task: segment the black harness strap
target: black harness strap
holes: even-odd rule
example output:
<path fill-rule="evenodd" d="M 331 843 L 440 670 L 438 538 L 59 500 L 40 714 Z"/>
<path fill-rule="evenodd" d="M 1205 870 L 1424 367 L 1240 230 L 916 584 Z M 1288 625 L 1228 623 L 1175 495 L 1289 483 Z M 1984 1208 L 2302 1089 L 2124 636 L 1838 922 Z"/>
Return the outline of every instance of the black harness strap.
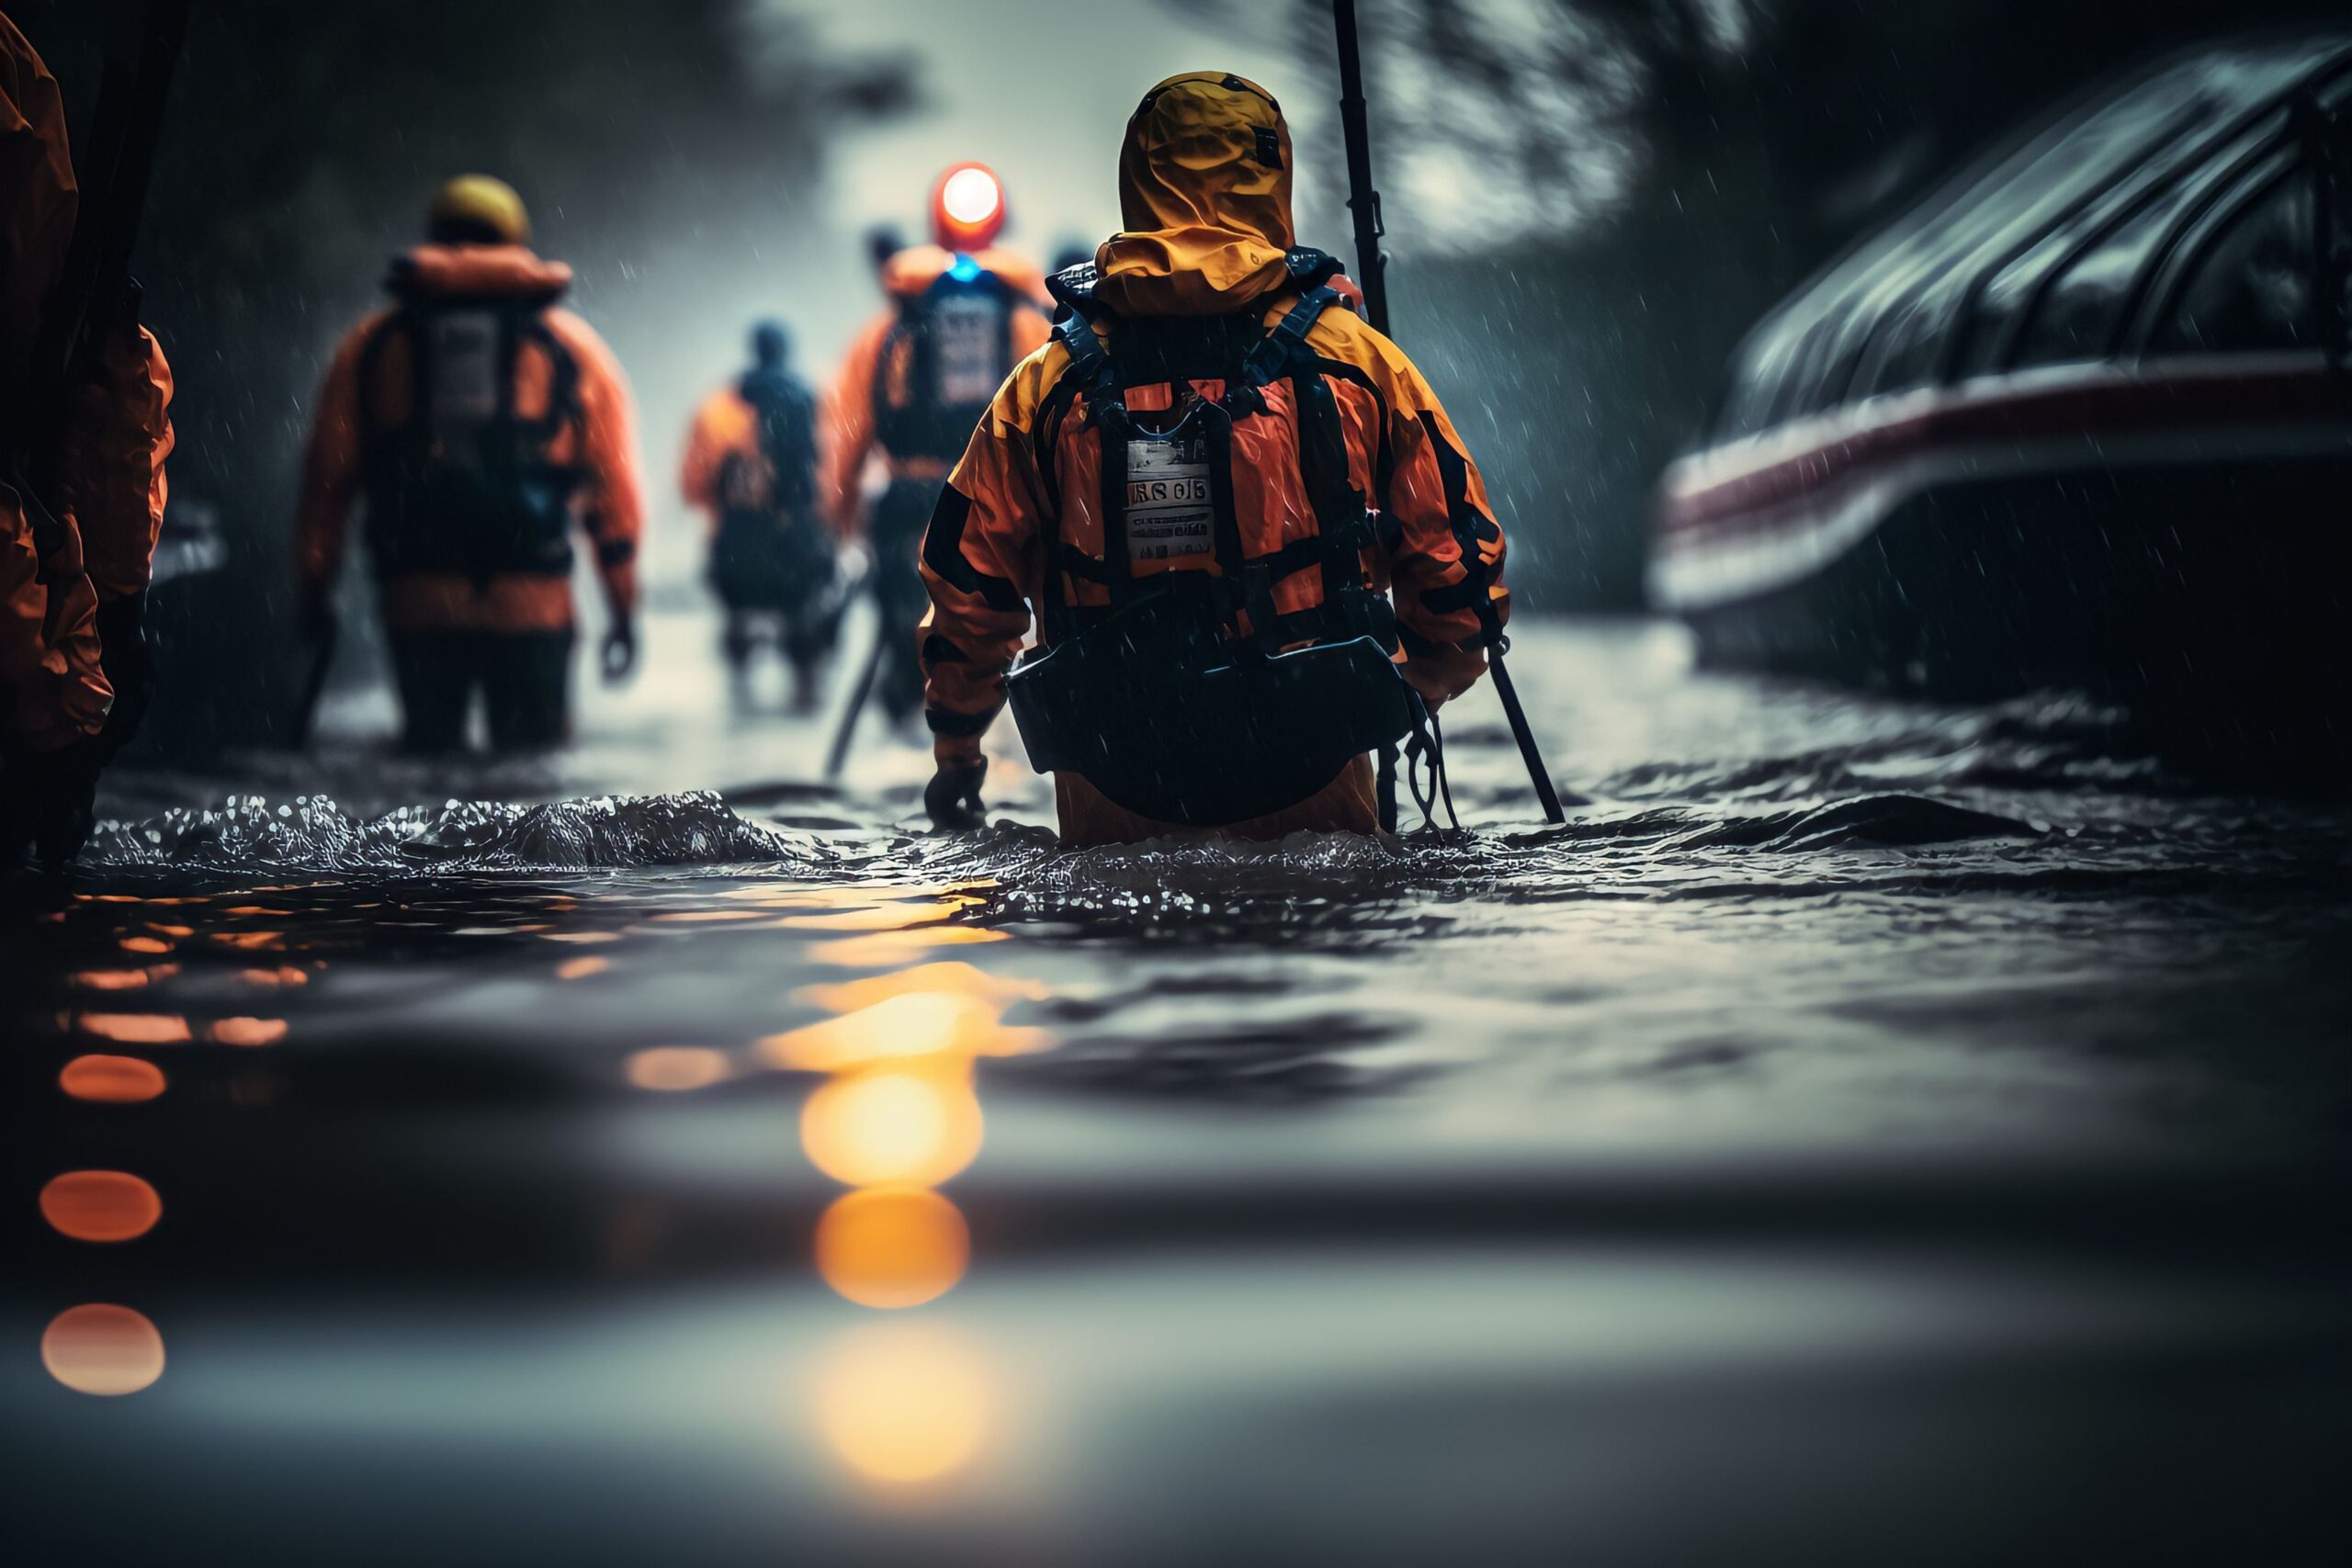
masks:
<path fill-rule="evenodd" d="M 1251 349 L 1244 367 L 1253 389 L 1287 378 L 1292 388 L 1296 420 L 1301 477 L 1317 524 L 1314 563 L 1321 568 L 1324 604 L 1337 607 L 1348 602 L 1363 587 L 1363 550 L 1371 541 L 1366 497 L 1351 483 L 1344 430 L 1335 397 L 1306 339 L 1323 312 L 1342 299 L 1327 283 L 1309 288 L 1276 326 Z M 1277 575 L 1301 569 L 1292 565 Z"/>
<path fill-rule="evenodd" d="M 1113 398 L 1090 406 L 1090 418 L 1099 432 L 1100 511 L 1105 574 L 1114 607 L 1132 603 L 1136 587 L 1125 520 L 1127 504 L 1128 445 L 1136 429 L 1123 402 Z"/>
<path fill-rule="evenodd" d="M 586 471 L 580 453 L 564 464 L 552 460 L 553 446 L 568 426 L 584 435 L 580 366 L 544 319 L 555 295 L 423 296 L 407 292 L 397 274 L 392 288 L 403 298 L 362 349 L 358 365 L 360 432 L 373 541 L 389 570 L 464 571 L 480 582 L 511 570 L 548 575 L 569 571 L 568 513 Z M 490 347 L 491 404 L 486 417 L 468 428 L 469 447 L 454 470 L 435 444 L 451 434 L 435 424 L 434 401 L 438 382 L 436 318 L 462 310 L 487 316 L 495 337 Z M 519 363 L 526 345 L 544 354 L 550 368 L 547 407 L 536 417 L 523 418 L 517 407 Z M 383 358 L 396 342 L 409 354 L 410 406 L 397 421 L 381 402 Z M 598 559 L 609 567 L 634 552 L 628 544 L 599 540 Z M 442 488 L 452 472 L 471 475 L 462 497 Z"/>
<path fill-rule="evenodd" d="M 1049 398 L 1087 399 L 1089 422 L 1092 422 L 1104 394 L 1114 384 L 1111 360 L 1092 327 L 1093 308 L 1087 295 L 1071 295 L 1063 300 L 1071 310 L 1055 327 L 1056 335 L 1070 359 L 1070 367 Z M 1098 561 L 1067 542 L 1062 534 L 1058 485 L 1050 481 L 1049 536 L 1045 541 L 1047 567 L 1109 588 L 1114 577 L 1107 561 Z M 1075 596 L 1060 583 L 1049 581 L 1040 611 L 1046 642 L 1057 643 L 1068 633 Z M 1106 503 L 1114 493 L 1106 483 L 1099 491 Z M 1112 525 L 1107 515 L 1103 524 L 1106 551 Z M 1124 476 L 1121 472 L 1119 505 L 1124 505 Z M 1052 472 L 1051 453 L 1040 471 Z M 1120 462 L 1124 469 L 1124 444 L 1120 445 Z"/>

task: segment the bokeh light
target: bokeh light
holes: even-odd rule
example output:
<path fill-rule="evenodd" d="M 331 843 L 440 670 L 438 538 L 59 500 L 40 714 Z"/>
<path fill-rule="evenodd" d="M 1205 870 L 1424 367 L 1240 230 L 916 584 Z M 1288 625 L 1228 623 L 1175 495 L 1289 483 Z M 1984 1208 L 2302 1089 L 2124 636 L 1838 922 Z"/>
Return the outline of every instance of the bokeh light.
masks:
<path fill-rule="evenodd" d="M 629 1083 L 638 1088 L 659 1092 L 684 1092 L 707 1088 L 729 1077 L 731 1069 L 726 1054 L 707 1047 L 662 1046 L 633 1051 L 623 1062 L 623 1074 Z"/>
<path fill-rule="evenodd" d="M 39 1201 L 41 1214 L 57 1232 L 74 1239 L 96 1243 L 120 1243 L 145 1235 L 162 1218 L 161 1198 L 148 1182 L 130 1173 L 113 1170 L 87 1169 L 63 1173 L 52 1179 L 41 1190 Z"/>
<path fill-rule="evenodd" d="M 286 1020 L 251 1017 L 230 1017 L 217 1020 L 207 1027 L 207 1036 L 212 1043 L 243 1047 L 260 1046 L 276 1043 L 284 1039 L 288 1032 L 288 1023 Z"/>
<path fill-rule="evenodd" d="M 884 1484 L 907 1485 L 939 1480 L 968 1466 L 982 1449 L 991 1424 L 992 1393 L 986 1368 L 972 1348 L 939 1325 L 917 1320 L 888 1320 L 863 1325 L 830 1348 L 814 1382 L 816 1423 L 830 1446 L 861 1476 Z"/>
<path fill-rule="evenodd" d="M 951 219 L 963 227 L 977 229 L 995 216 L 1002 202 L 1001 189 L 995 176 L 986 168 L 968 166 L 957 170 L 944 181 L 941 195 L 941 205 Z"/>
<path fill-rule="evenodd" d="M 162 1014 L 85 1012 L 75 1016 L 74 1025 L 80 1032 L 119 1043 L 152 1045 L 187 1043 L 192 1037 L 186 1017 Z"/>
<path fill-rule="evenodd" d="M 166 1079 L 161 1069 L 142 1059 L 113 1055 L 92 1054 L 74 1057 L 59 1072 L 60 1089 L 74 1099 L 100 1103 L 130 1103 L 153 1100 L 165 1092 Z"/>
<path fill-rule="evenodd" d="M 802 1108 L 802 1143 L 812 1162 L 828 1176 L 851 1186 L 897 1185 L 933 1186 L 967 1168 L 979 1150 L 982 1135 L 982 1113 L 970 1082 L 968 1065 L 959 1060 L 923 1062 L 837 1078 L 815 1089 Z"/>
<path fill-rule="evenodd" d="M 165 1364 L 162 1335 L 148 1318 L 129 1307 L 105 1303 L 89 1303 L 67 1309 L 50 1323 L 41 1338 L 42 1363 L 57 1382 L 76 1392 L 96 1396 L 121 1396 L 147 1388 L 160 1379 Z"/>
<path fill-rule="evenodd" d="M 857 1304 L 880 1309 L 902 1309 L 941 1297 L 961 1279 L 969 1262 L 970 1242 L 967 1224 L 957 1206 L 937 1193 L 916 1188 L 874 1188 L 845 1193 L 826 1211 L 816 1230 L 815 1255 L 820 1276 L 841 1295 Z"/>
<path fill-rule="evenodd" d="M 792 1070 L 842 1072 L 863 1066 L 933 1056 L 1009 1055 L 1041 1048 L 1046 1041 L 1035 1031 L 1007 1029 L 999 1022 L 1002 1006 L 983 997 L 950 991 L 929 990 L 889 996 L 852 1012 L 760 1041 L 756 1049 L 772 1065 Z"/>

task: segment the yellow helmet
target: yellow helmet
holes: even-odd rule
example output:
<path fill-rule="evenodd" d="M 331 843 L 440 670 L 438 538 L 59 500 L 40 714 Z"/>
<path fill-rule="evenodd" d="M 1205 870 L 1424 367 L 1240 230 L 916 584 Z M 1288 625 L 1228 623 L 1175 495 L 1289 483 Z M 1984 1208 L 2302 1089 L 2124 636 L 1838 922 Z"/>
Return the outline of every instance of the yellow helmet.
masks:
<path fill-rule="evenodd" d="M 504 182 L 486 175 L 466 174 L 448 180 L 436 190 L 428 212 L 428 227 L 433 239 L 445 242 L 483 242 L 519 244 L 527 240 L 530 231 L 528 212 L 518 194 Z"/>

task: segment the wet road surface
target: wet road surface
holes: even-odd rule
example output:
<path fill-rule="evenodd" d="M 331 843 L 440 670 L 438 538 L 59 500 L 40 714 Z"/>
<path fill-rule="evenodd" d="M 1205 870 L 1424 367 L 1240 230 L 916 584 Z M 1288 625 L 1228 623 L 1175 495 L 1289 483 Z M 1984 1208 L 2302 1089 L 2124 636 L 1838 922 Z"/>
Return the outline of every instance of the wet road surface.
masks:
<path fill-rule="evenodd" d="M 1001 760 L 989 783 L 1001 825 L 968 841 L 914 831 L 924 757 L 873 731 L 840 790 L 814 783 L 823 724 L 729 712 L 684 614 L 654 621 L 650 679 L 588 700 L 574 753 L 446 775 L 382 754 L 365 700 L 329 713 L 321 757 L 115 780 L 91 866 L 69 898 L 7 915 L 9 1279 L 0 1289 L 0 1417 L 31 1561 L 736 1562 L 764 1560 L 1868 1562 L 2340 1560 L 2352 1539 L 2334 1501 L 2352 1441 L 2345 1163 L 2352 818 L 2334 806 L 2207 794 L 2137 756 L 2114 719 L 2063 699 L 1949 711 L 1691 673 L 1679 636 L 1645 623 L 1528 629 L 1514 664 L 1574 807 L 1545 829 L 1488 694 L 1448 711 L 1462 835 L 1057 852 L 1044 783 Z"/>

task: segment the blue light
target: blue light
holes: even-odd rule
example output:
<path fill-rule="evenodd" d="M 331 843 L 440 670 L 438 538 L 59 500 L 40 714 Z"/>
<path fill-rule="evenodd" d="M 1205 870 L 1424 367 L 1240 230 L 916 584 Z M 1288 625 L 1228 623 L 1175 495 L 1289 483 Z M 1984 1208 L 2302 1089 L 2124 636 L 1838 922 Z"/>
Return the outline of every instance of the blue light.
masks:
<path fill-rule="evenodd" d="M 949 276 L 959 282 L 968 283 L 978 278 L 983 270 L 970 254 L 958 254 L 949 268 Z"/>

